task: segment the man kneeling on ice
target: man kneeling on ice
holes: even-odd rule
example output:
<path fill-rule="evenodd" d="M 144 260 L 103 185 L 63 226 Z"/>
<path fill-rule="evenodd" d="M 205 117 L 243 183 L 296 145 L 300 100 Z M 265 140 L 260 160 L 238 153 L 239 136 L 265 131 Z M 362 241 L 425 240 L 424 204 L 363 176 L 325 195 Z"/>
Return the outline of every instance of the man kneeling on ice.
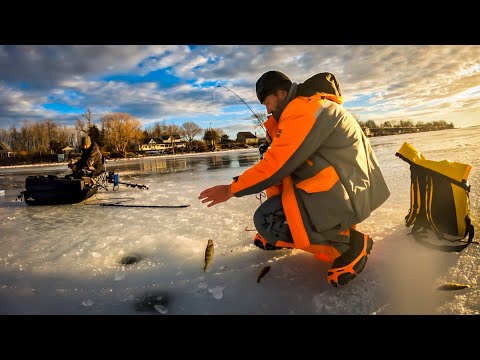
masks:
<path fill-rule="evenodd" d="M 268 71 L 259 78 L 256 84 L 257 97 L 270 115 L 264 125 L 267 130 L 267 140 L 272 142 L 260 161 L 237 177 L 228 185 L 218 185 L 203 190 L 198 198 L 209 207 L 227 201 L 233 196 L 238 197 L 257 193 L 265 190 L 268 198 L 254 213 L 254 223 L 258 232 L 254 238 L 254 244 L 265 250 L 274 250 L 284 248 L 296 248 L 313 253 L 316 258 L 332 263 L 327 275 L 329 281 L 333 286 L 344 285 L 357 276 L 364 268 L 373 244 L 372 237 L 355 230 L 355 226 L 369 217 L 372 212 L 386 201 L 390 194 L 370 144 L 355 118 L 341 105 L 343 101 L 339 84 L 332 73 L 320 73 L 300 84 L 292 82 L 287 75 L 278 71 Z"/>

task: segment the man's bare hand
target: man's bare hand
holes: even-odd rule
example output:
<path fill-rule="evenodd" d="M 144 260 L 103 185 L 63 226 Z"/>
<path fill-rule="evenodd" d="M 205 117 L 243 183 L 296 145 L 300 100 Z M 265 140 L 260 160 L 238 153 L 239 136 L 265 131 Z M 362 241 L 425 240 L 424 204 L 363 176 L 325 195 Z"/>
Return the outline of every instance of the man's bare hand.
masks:
<path fill-rule="evenodd" d="M 218 185 L 206 189 L 202 191 L 198 197 L 202 203 L 209 203 L 206 207 L 210 207 L 215 205 L 226 201 L 233 197 L 233 193 L 231 192 L 230 185 Z"/>

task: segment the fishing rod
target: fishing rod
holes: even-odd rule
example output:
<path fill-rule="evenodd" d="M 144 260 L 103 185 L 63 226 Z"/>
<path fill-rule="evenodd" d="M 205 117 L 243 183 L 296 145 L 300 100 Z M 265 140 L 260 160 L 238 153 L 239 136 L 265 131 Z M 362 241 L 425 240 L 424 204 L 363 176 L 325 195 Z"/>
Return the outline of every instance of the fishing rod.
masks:
<path fill-rule="evenodd" d="M 226 90 L 231 92 L 239 98 L 241 102 L 245 104 L 253 114 L 258 121 L 258 123 L 265 133 L 268 139 L 269 136 L 267 131 L 264 126 L 262 121 L 258 116 L 244 100 L 237 94 L 232 90 L 226 87 L 221 85 L 217 85 L 216 88 L 221 87 L 226 89 Z M 261 159 L 263 159 L 264 154 L 270 145 L 268 142 L 266 144 L 262 144 L 259 146 L 260 158 Z M 260 203 L 262 203 L 261 197 L 262 199 L 262 193 L 264 197 L 265 196 L 267 196 L 261 192 L 259 196 L 261 196 L 256 198 L 260 200 Z M 244 231 L 249 231 L 246 227 Z"/>
<path fill-rule="evenodd" d="M 189 205 L 133 205 L 114 203 L 101 203 L 97 205 L 104 206 L 118 206 L 123 207 L 152 208 L 183 208 L 191 206 Z"/>
<path fill-rule="evenodd" d="M 245 104 L 253 114 L 258 121 L 258 123 L 263 130 L 264 130 L 265 134 L 267 134 L 267 132 L 264 126 L 262 121 L 258 116 L 244 100 L 237 94 L 232 90 L 222 85 L 218 85 L 215 87 L 221 87 L 231 92 L 239 98 L 241 102 Z"/>

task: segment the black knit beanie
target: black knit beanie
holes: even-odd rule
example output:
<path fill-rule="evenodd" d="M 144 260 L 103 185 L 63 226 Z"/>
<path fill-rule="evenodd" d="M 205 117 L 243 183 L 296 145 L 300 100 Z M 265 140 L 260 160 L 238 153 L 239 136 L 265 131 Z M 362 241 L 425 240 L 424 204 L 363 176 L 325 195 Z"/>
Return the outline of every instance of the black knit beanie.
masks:
<path fill-rule="evenodd" d="M 259 78 L 256 83 L 256 93 L 260 103 L 264 103 L 263 102 L 267 96 L 273 93 L 277 90 L 284 90 L 288 92 L 291 86 L 292 82 L 288 76 L 281 72 L 277 71 L 268 71 Z"/>

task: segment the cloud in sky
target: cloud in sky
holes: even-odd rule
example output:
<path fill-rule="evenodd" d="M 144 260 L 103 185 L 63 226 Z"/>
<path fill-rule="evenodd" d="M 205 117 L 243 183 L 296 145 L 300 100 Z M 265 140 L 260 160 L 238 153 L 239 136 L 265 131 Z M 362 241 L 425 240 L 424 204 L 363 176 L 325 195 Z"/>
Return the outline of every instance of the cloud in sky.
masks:
<path fill-rule="evenodd" d="M 480 46 L 450 45 L 337 45 L 211 45 L 205 46 L 163 45 L 7 45 L 0 48 L 0 128 L 20 127 L 23 120 L 39 121 L 49 118 L 71 126 L 88 108 L 92 109 L 96 122 L 106 112 L 127 112 L 139 119 L 146 126 L 160 120 L 179 125 L 187 121 L 193 121 L 205 128 L 212 122 L 212 126 L 225 129 L 229 135 L 235 136 L 237 131 L 254 131 L 250 110 L 235 96 L 224 89 L 217 88 L 213 97 L 215 86 L 221 84 L 231 89 L 249 104 L 254 111 L 264 111 L 255 95 L 255 82 L 262 73 L 272 69 L 283 71 L 295 82 L 302 82 L 315 73 L 329 71 L 337 76 L 345 101 L 344 107 L 355 112 L 363 121 L 372 120 L 379 122 L 400 119 L 419 121 L 445 120 L 459 126 L 480 124 Z"/>

